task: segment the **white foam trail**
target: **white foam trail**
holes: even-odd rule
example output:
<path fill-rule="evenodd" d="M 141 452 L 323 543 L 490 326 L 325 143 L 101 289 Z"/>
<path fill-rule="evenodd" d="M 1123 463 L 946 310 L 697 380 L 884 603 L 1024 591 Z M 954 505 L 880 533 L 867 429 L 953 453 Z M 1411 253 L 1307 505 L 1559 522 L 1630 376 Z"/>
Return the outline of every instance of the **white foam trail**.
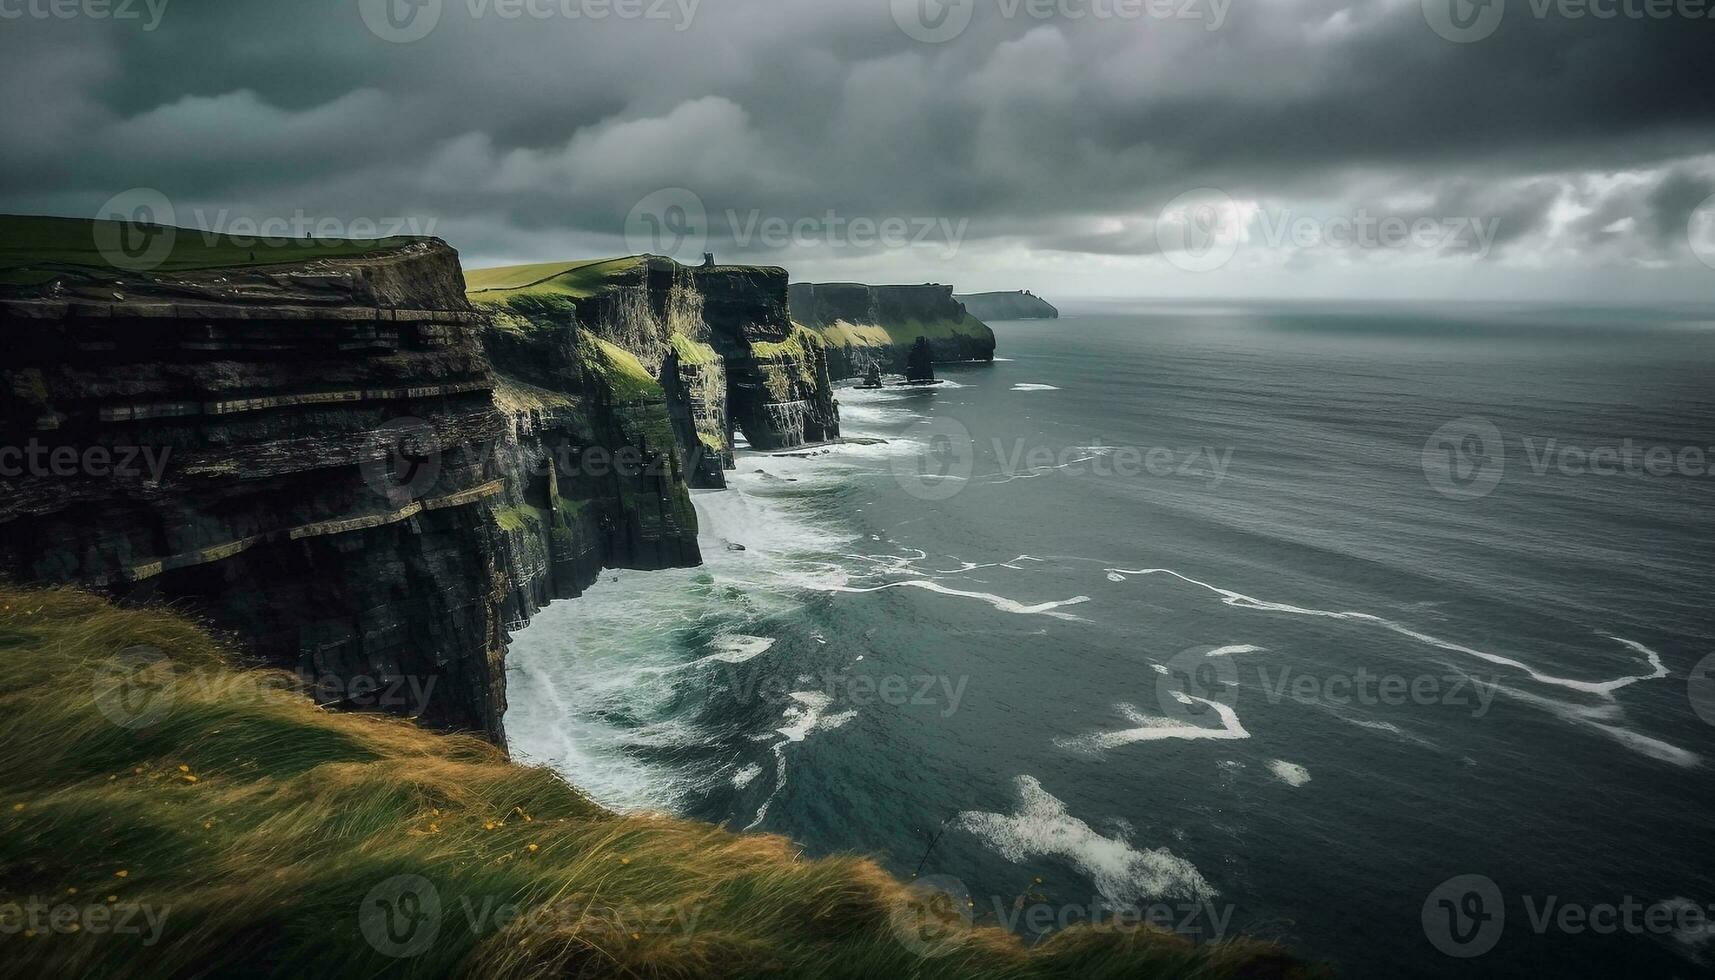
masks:
<path fill-rule="evenodd" d="M 1584 706 L 1569 704 L 1496 683 L 1495 691 L 1550 712 L 1568 722 L 1587 726 L 1603 734 L 1629 749 L 1649 757 L 1685 768 L 1697 767 L 1700 763 L 1700 755 L 1609 722 L 1618 719 L 1621 713 L 1617 705 Z"/>
<path fill-rule="evenodd" d="M 731 779 L 731 783 L 733 787 L 742 789 L 757 777 L 762 771 L 761 766 L 753 763 L 744 766 L 735 772 Z"/>
<path fill-rule="evenodd" d="M 1130 704 L 1118 704 L 1116 708 L 1138 727 L 1118 731 L 1093 733 L 1073 738 L 1056 739 L 1055 744 L 1063 748 L 1087 754 L 1094 754 L 1138 742 L 1171 739 L 1196 740 L 1233 740 L 1248 739 L 1251 735 L 1242 725 L 1234 709 L 1227 705 L 1176 691 L 1174 698 L 1187 705 L 1199 703 L 1215 710 L 1222 723 L 1221 728 L 1211 728 L 1190 724 L 1180 720 L 1146 715 Z"/>
<path fill-rule="evenodd" d="M 1259 646 L 1247 644 L 1239 644 L 1219 647 L 1206 653 L 1205 656 L 1210 658 L 1219 656 L 1255 652 L 1265 652 L 1266 648 Z"/>
<path fill-rule="evenodd" d="M 957 590 L 930 580 L 913 579 L 870 587 L 858 587 L 839 585 L 826 587 L 826 591 L 861 594 L 877 592 L 898 587 L 915 587 L 946 595 L 980 600 L 1000 611 L 1021 615 L 1043 615 L 1070 621 L 1081 621 L 1081 617 L 1056 611 L 1062 607 L 1079 604 L 1090 601 L 1090 596 L 1081 596 L 1027 605 L 1008 598 L 988 593 Z"/>
<path fill-rule="evenodd" d="M 1310 773 L 1303 766 L 1277 759 L 1270 762 L 1270 770 L 1276 777 L 1291 786 L 1298 787 L 1308 783 L 1311 779 Z"/>
<path fill-rule="evenodd" d="M 783 738 L 771 745 L 776 767 L 775 787 L 761 805 L 752 821 L 743 829 L 750 830 L 760 825 L 773 802 L 787 785 L 788 773 L 784 748 L 787 744 L 801 742 L 816 730 L 829 730 L 843 726 L 857 716 L 856 710 L 830 714 L 826 713 L 833 700 L 827 693 L 814 691 L 799 691 L 788 694 L 797 704 L 787 706 L 782 716 L 792 723 L 775 729 Z"/>
<path fill-rule="evenodd" d="M 1030 383 L 1020 383 L 1012 386 L 1011 391 L 1018 392 L 1049 391 L 1061 389 L 1056 386 L 1044 384 Z"/>
<path fill-rule="evenodd" d="M 1071 816 L 1063 803 L 1045 791 L 1035 778 L 1022 774 L 1013 781 L 1020 800 L 1014 814 L 968 811 L 957 814 L 953 825 L 973 834 L 1014 864 L 1024 864 L 1036 857 L 1062 857 L 1091 878 L 1099 893 L 1111 903 L 1133 906 L 1158 897 L 1205 901 L 1217 894 L 1193 865 L 1166 849 L 1137 850 L 1120 837 L 1104 837 L 1085 822 Z"/>
<path fill-rule="evenodd" d="M 1368 622 L 1434 647 L 1471 656 L 1487 662 L 1520 670 L 1537 682 L 1563 687 L 1612 699 L 1614 691 L 1639 681 L 1665 678 L 1669 674 L 1657 653 L 1638 643 L 1617 637 L 1609 637 L 1645 655 L 1652 669 L 1651 674 L 1626 676 L 1605 681 L 1586 681 L 1549 675 L 1515 659 L 1479 650 L 1441 639 L 1373 614 L 1353 611 L 1335 611 L 1309 608 L 1259 599 L 1193 579 L 1168 568 L 1128 569 L 1106 569 L 1112 575 L 1139 575 L 1166 574 L 1221 595 L 1225 604 L 1235 607 L 1352 621 Z"/>

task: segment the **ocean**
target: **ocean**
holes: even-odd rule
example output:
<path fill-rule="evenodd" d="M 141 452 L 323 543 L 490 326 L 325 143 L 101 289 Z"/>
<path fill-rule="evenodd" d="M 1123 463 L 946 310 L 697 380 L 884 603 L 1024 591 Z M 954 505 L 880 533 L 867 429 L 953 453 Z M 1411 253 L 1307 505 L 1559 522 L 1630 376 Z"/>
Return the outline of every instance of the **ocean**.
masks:
<path fill-rule="evenodd" d="M 742 454 L 728 490 L 696 494 L 705 566 L 664 572 L 609 572 L 581 599 L 551 605 L 514 639 L 509 656 L 508 738 L 520 759 L 555 767 L 599 802 L 790 835 L 811 855 L 856 851 L 963 898 L 973 920 L 1032 935 L 1082 921 L 1139 915 L 1203 941 L 1241 933 L 1278 940 L 1351 976 L 1694 976 L 1715 963 L 1715 862 L 1707 858 L 1715 804 L 1715 611 L 1715 315 L 1706 310 L 1305 304 L 1260 306 L 1091 302 L 1067 305 L 1062 320 L 995 324 L 1001 359 L 991 365 L 943 365 L 935 389 L 840 390 L 844 433 L 873 440 L 793 455 Z"/>

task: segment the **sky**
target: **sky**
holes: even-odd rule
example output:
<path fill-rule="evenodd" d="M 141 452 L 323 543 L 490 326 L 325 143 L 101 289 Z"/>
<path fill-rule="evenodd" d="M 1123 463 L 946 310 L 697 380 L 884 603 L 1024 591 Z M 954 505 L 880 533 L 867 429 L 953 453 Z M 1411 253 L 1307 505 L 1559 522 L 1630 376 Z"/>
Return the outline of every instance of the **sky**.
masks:
<path fill-rule="evenodd" d="M 796 281 L 951 282 L 962 291 L 1024 288 L 1055 296 L 1693 302 L 1715 299 L 1715 0 L 581 0 L 0 0 L 0 211 L 91 216 L 154 214 L 182 227 L 233 234 L 435 234 L 459 249 L 467 268 L 645 252 L 785 266 Z"/>

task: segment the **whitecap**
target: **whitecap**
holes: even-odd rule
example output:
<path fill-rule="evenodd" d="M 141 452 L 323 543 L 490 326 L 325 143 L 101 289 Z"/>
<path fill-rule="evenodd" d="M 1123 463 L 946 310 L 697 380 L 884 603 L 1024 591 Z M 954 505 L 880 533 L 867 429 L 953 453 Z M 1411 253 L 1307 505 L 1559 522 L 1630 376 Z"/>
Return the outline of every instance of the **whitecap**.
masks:
<path fill-rule="evenodd" d="M 1306 768 L 1300 765 L 1276 759 L 1269 763 L 1270 770 L 1275 777 L 1293 787 L 1299 787 L 1309 782 L 1311 778 L 1310 774 Z"/>
<path fill-rule="evenodd" d="M 1205 657 L 1213 657 L 1236 654 L 1258 652 L 1265 652 L 1266 648 L 1259 646 L 1247 644 L 1236 644 L 1238 645 L 1221 646 L 1206 653 Z"/>
<path fill-rule="evenodd" d="M 1036 858 L 1059 856 L 1090 877 L 1098 892 L 1111 903 L 1135 906 L 1149 900 L 1167 898 L 1202 901 L 1216 896 L 1216 891 L 1192 864 L 1164 848 L 1138 850 L 1121 838 L 1103 836 L 1085 822 L 1070 815 L 1065 805 L 1046 791 L 1034 777 L 1022 774 L 1013 781 L 1020 802 L 1015 812 L 1009 814 L 975 811 L 962 812 L 955 817 L 954 826 L 972 833 L 1012 863 L 1023 865 Z"/>
<path fill-rule="evenodd" d="M 1012 386 L 1011 391 L 1018 392 L 1049 391 L 1062 390 L 1056 386 L 1044 384 L 1028 383 L 1020 383 Z"/>

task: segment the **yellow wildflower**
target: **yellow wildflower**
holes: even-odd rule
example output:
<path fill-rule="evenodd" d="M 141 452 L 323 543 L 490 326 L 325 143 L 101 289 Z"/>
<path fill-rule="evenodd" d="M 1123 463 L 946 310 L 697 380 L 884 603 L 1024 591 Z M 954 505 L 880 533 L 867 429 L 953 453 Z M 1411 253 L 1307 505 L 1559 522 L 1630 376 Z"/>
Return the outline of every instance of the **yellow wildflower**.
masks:
<path fill-rule="evenodd" d="M 641 940 L 642 937 L 639 933 L 633 932 L 630 937 L 634 940 Z"/>
<path fill-rule="evenodd" d="M 123 879 L 128 877 L 129 873 L 128 869 L 120 869 L 115 872 L 115 877 Z"/>
<path fill-rule="evenodd" d="M 629 865 L 630 861 L 629 857 L 621 857 L 620 862 L 623 865 Z"/>
<path fill-rule="evenodd" d="M 189 773 L 191 768 L 187 765 L 182 764 L 177 767 L 181 773 Z"/>
<path fill-rule="evenodd" d="M 78 893 L 78 889 L 75 887 L 70 887 L 66 890 L 68 895 L 75 895 Z"/>
<path fill-rule="evenodd" d="M 535 843 L 528 844 L 526 849 L 531 853 L 536 853 L 539 849 L 539 845 Z"/>
<path fill-rule="evenodd" d="M 494 821 L 488 821 L 484 823 L 484 830 L 494 830 L 497 825 Z"/>
<path fill-rule="evenodd" d="M 26 804 L 22 803 L 17 803 L 12 806 L 13 812 L 18 812 L 22 811 L 26 808 Z"/>
<path fill-rule="evenodd" d="M 107 903 L 112 904 L 118 902 L 118 896 L 114 894 L 109 894 L 106 898 Z"/>
<path fill-rule="evenodd" d="M 180 777 L 186 784 L 193 784 L 198 782 L 198 776 L 187 774 Z"/>

